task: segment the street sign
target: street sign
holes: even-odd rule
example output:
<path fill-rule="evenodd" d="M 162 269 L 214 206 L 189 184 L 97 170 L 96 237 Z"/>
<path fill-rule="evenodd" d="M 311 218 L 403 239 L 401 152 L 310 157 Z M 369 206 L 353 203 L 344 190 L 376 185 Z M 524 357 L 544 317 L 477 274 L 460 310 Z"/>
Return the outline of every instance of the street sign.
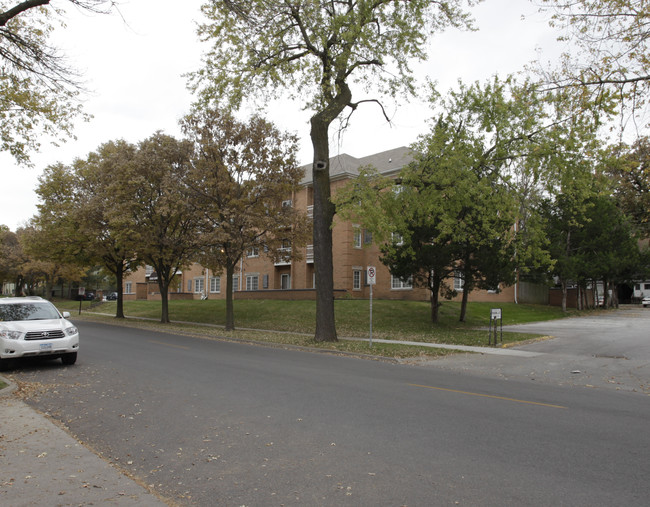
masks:
<path fill-rule="evenodd" d="M 373 266 L 368 266 L 367 271 L 367 281 L 369 285 L 373 285 L 376 284 L 376 268 Z"/>
<path fill-rule="evenodd" d="M 502 308 L 492 308 L 490 314 L 489 337 L 488 341 L 489 345 L 492 345 L 492 336 L 494 336 L 494 343 L 495 347 L 497 345 L 498 333 L 498 329 L 500 324 L 500 338 L 502 343 L 503 324 L 502 315 Z M 494 335 L 492 333 L 492 329 L 494 329 Z"/>
<path fill-rule="evenodd" d="M 367 282 L 370 288 L 370 293 L 369 304 L 370 302 L 369 311 L 370 315 L 369 330 L 369 344 L 372 348 L 372 321 L 373 319 L 372 314 L 373 292 L 373 287 L 376 283 L 376 268 L 373 266 L 367 266 Z"/>

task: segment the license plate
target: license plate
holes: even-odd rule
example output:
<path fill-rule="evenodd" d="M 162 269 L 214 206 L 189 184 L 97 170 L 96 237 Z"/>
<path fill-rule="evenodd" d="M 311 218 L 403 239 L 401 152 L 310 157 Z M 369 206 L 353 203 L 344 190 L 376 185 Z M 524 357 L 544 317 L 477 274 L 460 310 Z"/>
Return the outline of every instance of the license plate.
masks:
<path fill-rule="evenodd" d="M 52 350 L 52 343 L 43 343 L 41 344 L 40 345 L 40 350 Z"/>

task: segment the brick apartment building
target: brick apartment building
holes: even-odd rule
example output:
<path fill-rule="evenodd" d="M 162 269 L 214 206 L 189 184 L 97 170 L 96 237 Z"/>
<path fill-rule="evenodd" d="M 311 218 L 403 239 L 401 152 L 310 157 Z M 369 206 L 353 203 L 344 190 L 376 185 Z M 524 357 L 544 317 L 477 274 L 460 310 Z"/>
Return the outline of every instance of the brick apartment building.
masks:
<path fill-rule="evenodd" d="M 368 266 L 376 266 L 376 284 L 373 288 L 373 297 L 379 299 L 429 300 L 430 296 L 428 289 L 412 287 L 410 283 L 392 277 L 387 268 L 379 260 L 379 249 L 369 233 L 353 222 L 343 221 L 335 217 L 333 233 L 334 285 L 336 298 L 369 298 L 369 288 L 365 283 L 366 270 Z M 235 299 L 315 299 L 313 245 L 307 245 L 300 261 L 275 262 L 264 255 L 261 249 L 252 249 L 244 255 L 234 279 Z M 401 147 L 357 159 L 345 153 L 332 158 L 330 162 L 331 189 L 333 195 L 350 180 L 358 176 L 360 167 L 372 165 L 381 173 L 388 176 L 395 175 L 412 160 L 409 148 Z M 214 273 L 195 263 L 177 275 L 178 283 L 170 289 L 169 299 L 200 299 L 204 294 L 213 299 L 225 298 L 225 273 Z M 520 301 L 533 302 L 547 302 L 548 291 L 519 283 L 514 286 L 500 287 L 498 291 L 475 290 L 469 297 L 473 301 L 506 302 Z M 161 299 L 154 272 L 148 266 L 132 274 L 124 282 L 124 296 L 126 300 L 139 299 Z M 287 204 L 302 210 L 309 215 L 313 212 L 313 189 L 311 177 L 311 166 L 305 166 L 305 175 L 298 189 Z M 462 279 L 454 279 L 454 287 L 460 293 L 462 289 Z"/>

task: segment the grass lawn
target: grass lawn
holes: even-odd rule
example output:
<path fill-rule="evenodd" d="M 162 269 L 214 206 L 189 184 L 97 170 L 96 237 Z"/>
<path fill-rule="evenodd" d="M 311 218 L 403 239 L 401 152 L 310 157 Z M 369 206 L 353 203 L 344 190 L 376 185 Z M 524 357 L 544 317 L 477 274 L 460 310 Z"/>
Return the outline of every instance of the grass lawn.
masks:
<path fill-rule="evenodd" d="M 234 305 L 236 332 L 226 333 L 223 329 L 177 323 L 182 322 L 223 326 L 225 322 L 225 300 L 184 300 L 170 302 L 170 319 L 177 322 L 171 326 L 154 322 L 160 318 L 160 303 L 147 301 L 127 301 L 124 306 L 126 317 L 141 317 L 155 320 L 145 322 L 128 319 L 128 325 L 144 326 L 196 335 L 220 337 L 335 349 L 341 351 L 363 352 L 394 357 L 442 355 L 450 352 L 442 349 L 373 343 L 371 350 L 367 341 L 344 341 L 334 344 L 318 344 L 314 342 L 315 301 L 236 300 Z M 489 324 L 490 308 L 502 307 L 503 325 L 556 319 L 566 317 L 559 308 L 539 305 L 518 305 L 511 303 L 469 303 L 466 322 L 458 322 L 460 303 L 445 301 L 440 309 L 440 322 L 433 326 L 430 320 L 430 304 L 425 302 L 374 300 L 373 305 L 373 338 L 446 344 L 488 346 L 488 333 L 485 329 Z M 335 304 L 338 336 L 343 337 L 369 338 L 369 300 L 337 300 Z M 114 314 L 115 302 L 107 302 L 90 309 L 90 303 L 82 302 L 82 318 L 100 319 L 112 323 L 118 323 L 111 317 L 91 316 L 90 311 Z M 510 344 L 535 338 L 537 335 L 503 332 L 503 344 Z M 78 317 L 79 301 L 56 301 L 58 308 L 71 311 L 73 319 Z"/>

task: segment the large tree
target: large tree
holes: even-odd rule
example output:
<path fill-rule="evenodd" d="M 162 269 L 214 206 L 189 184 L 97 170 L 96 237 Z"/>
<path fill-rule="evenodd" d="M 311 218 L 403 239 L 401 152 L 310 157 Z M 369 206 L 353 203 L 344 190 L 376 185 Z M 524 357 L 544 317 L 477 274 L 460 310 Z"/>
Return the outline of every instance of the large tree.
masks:
<path fill-rule="evenodd" d="M 46 134 L 62 140 L 72 135 L 73 121 L 81 112 L 78 96 L 82 88 L 79 75 L 50 43 L 50 36 L 56 23 L 62 25 L 62 21 L 57 19 L 60 9 L 50 5 L 50 0 L 9 1 L 5 0 L 0 2 L 0 151 L 7 151 L 20 163 L 28 163 L 30 152 L 39 147 L 38 134 Z M 79 8 L 95 12 L 108 12 L 114 4 L 114 0 L 67 0 Z"/>
<path fill-rule="evenodd" d="M 5 225 L 0 225 L 0 282 L 8 281 L 15 284 L 15 295 L 19 296 L 22 295 L 22 268 L 27 259 L 26 255 L 24 252 L 17 233 L 13 232 Z"/>
<path fill-rule="evenodd" d="M 36 191 L 42 201 L 38 206 L 39 213 L 32 219 L 32 224 L 37 227 L 43 240 L 40 248 L 46 256 L 56 255 L 59 262 L 76 264 L 83 267 L 101 265 L 115 277 L 118 294 L 116 317 L 123 318 L 122 282 L 124 275 L 139 263 L 133 239 L 133 223 L 126 220 L 127 215 L 116 212 L 115 193 L 121 190 L 128 172 L 128 166 L 134 162 L 137 147 L 124 141 L 112 141 L 102 145 L 84 159 L 76 159 L 72 165 L 54 164 L 46 168 Z M 34 249 L 40 247 L 35 243 Z"/>
<path fill-rule="evenodd" d="M 162 302 L 161 323 L 170 323 L 168 299 L 170 287 L 179 271 L 191 264 L 200 250 L 199 222 L 203 219 L 194 210 L 190 201 L 190 193 L 186 182 L 191 163 L 192 143 L 159 132 L 139 143 L 132 163 L 125 165 L 119 179 L 113 187 L 114 207 L 110 216 L 119 231 L 118 238 L 137 245 L 138 257 L 155 269 Z"/>
<path fill-rule="evenodd" d="M 129 166 L 134 163 L 137 150 L 135 146 L 123 140 L 108 142 L 100 146 L 96 151 L 89 154 L 86 159 L 75 161 L 75 169 L 79 184 L 76 195 L 76 201 L 72 217 L 77 228 L 76 233 L 86 244 L 84 248 L 86 256 L 103 267 L 114 276 L 118 295 L 116 309 L 116 318 L 124 318 L 123 301 L 123 277 L 141 263 L 137 250 L 136 235 L 133 231 L 133 224 L 124 219 L 123 215 L 116 219 L 115 191 L 124 185 L 123 175 L 127 172 Z"/>
<path fill-rule="evenodd" d="M 246 121 L 239 121 L 229 112 L 208 108 L 196 110 L 182 121 L 183 131 L 193 144 L 192 168 L 186 181 L 190 191 L 195 214 L 201 218 L 202 263 L 215 272 L 226 271 L 226 330 L 234 330 L 233 289 L 233 273 L 243 254 L 252 247 L 270 257 L 277 259 L 285 252 L 289 242 L 293 259 L 306 242 L 310 230 L 305 212 L 292 207 L 292 198 L 303 175 L 296 161 L 297 141 L 295 136 L 279 131 L 274 125 L 257 115 Z"/>
<path fill-rule="evenodd" d="M 426 59 L 430 36 L 449 26 L 470 27 L 470 21 L 463 9 L 465 4 L 475 4 L 473 0 L 451 0 L 443 2 L 422 0 L 399 1 L 391 0 L 335 0 L 323 2 L 308 0 L 285 0 L 281 2 L 266 0 L 210 0 L 205 2 L 202 9 L 207 19 L 200 29 L 202 39 L 215 41 L 212 50 L 206 55 L 204 68 L 193 76 L 195 89 L 202 89 L 203 100 L 221 100 L 237 107 L 244 99 L 262 94 L 276 97 L 285 94 L 300 101 L 312 114 L 310 135 L 313 148 L 314 227 L 313 235 L 317 299 L 315 340 L 320 341 L 337 341 L 334 314 L 333 289 L 332 226 L 335 208 L 330 200 L 329 151 L 329 127 L 347 109 L 352 112 L 363 102 L 380 102 L 381 98 L 412 94 L 414 90 L 410 61 Z M 364 97 L 353 101 L 353 92 Z M 374 86 L 375 94 L 368 93 Z"/>
<path fill-rule="evenodd" d="M 613 177 L 615 185 L 614 192 L 620 206 L 630 218 L 637 233 L 643 237 L 650 237 L 650 137 L 640 137 L 630 147 L 624 144 L 618 145 L 610 149 L 605 161 L 605 170 Z"/>

